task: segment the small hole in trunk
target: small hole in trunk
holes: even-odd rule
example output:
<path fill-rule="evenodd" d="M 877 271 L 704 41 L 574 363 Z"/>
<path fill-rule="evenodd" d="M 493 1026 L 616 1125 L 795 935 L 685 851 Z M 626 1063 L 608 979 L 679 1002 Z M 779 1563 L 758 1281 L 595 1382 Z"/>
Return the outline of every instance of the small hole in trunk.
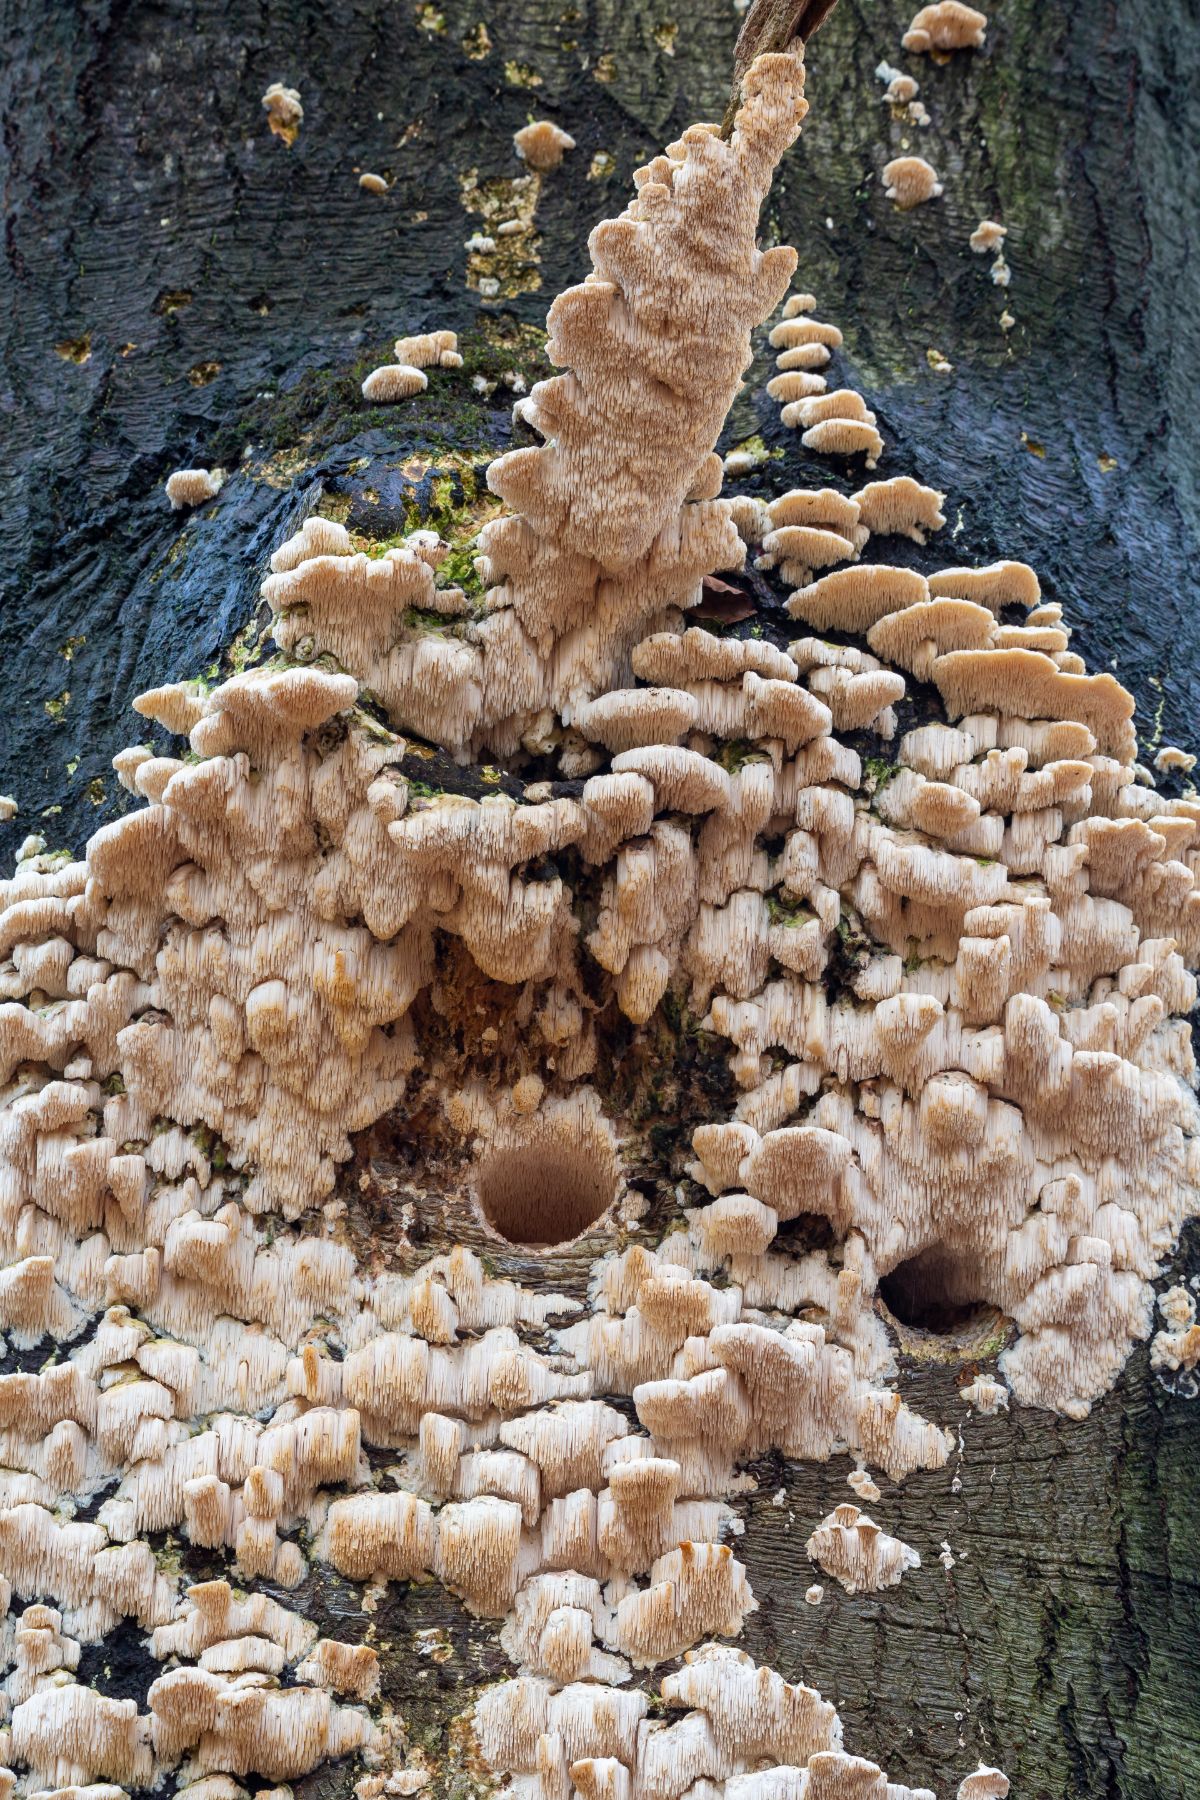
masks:
<path fill-rule="evenodd" d="M 970 1269 L 956 1256 L 937 1247 L 932 1247 L 900 1264 L 879 1281 L 879 1296 L 895 1319 L 909 1328 L 937 1335 L 957 1334 L 967 1329 L 986 1307 L 975 1289 Z"/>
<path fill-rule="evenodd" d="M 497 1233 L 511 1243 L 534 1249 L 550 1248 L 572 1241 L 597 1221 L 616 1198 L 617 1182 L 609 1160 L 584 1148 L 544 1143 L 495 1150 L 480 1163 L 474 1178 L 475 1193 L 485 1218 Z"/>

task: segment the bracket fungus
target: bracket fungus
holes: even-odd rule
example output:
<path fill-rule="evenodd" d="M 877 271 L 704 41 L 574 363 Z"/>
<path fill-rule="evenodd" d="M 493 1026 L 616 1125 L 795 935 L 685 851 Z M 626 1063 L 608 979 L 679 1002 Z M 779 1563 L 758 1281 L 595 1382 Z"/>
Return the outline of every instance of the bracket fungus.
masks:
<path fill-rule="evenodd" d="M 970 234 L 969 243 L 972 252 L 976 254 L 989 254 L 1002 251 L 1002 247 L 1007 234 L 1007 228 L 992 219 L 982 219 Z"/>
<path fill-rule="evenodd" d="M 575 139 L 551 121 L 542 120 L 529 123 L 514 134 L 513 142 L 518 155 L 532 169 L 541 174 L 558 167 L 567 152 L 575 148 Z"/>
<path fill-rule="evenodd" d="M 271 132 L 278 137 L 290 148 L 295 142 L 305 116 L 299 92 L 277 81 L 270 84 L 263 96 L 261 103 L 267 114 L 267 119 Z"/>
<path fill-rule="evenodd" d="M 981 1764 L 975 1772 L 965 1777 L 958 1787 L 956 1800 L 1007 1800 L 1010 1790 L 1010 1782 L 1003 1772 L 997 1768 Z"/>
<path fill-rule="evenodd" d="M 907 155 L 892 160 L 886 164 L 881 174 L 887 198 L 893 202 L 898 210 L 907 211 L 938 197 L 944 192 L 935 170 L 924 158 Z"/>
<path fill-rule="evenodd" d="M 433 366 L 457 368 L 462 366 L 462 358 L 458 351 L 457 333 L 444 329 L 430 332 L 397 339 L 394 348 L 395 363 L 419 370 Z"/>
<path fill-rule="evenodd" d="M 847 1502 L 838 1506 L 813 1532 L 806 1544 L 807 1555 L 828 1575 L 833 1577 L 850 1593 L 879 1590 L 897 1584 L 908 1569 L 920 1568 L 920 1556 L 913 1548 L 886 1533 L 852 1503 Z"/>
<path fill-rule="evenodd" d="M 936 0 L 918 11 L 902 38 L 903 48 L 916 53 L 951 52 L 958 49 L 982 47 L 986 37 L 987 15 L 958 0 Z"/>
<path fill-rule="evenodd" d="M 983 1305 L 1013 1321 L 998 1379 L 978 1369 L 959 1394 L 982 1413 L 1018 1402 L 1082 1417 L 1153 1328 L 1153 1283 L 1197 1200 L 1200 1123 L 1188 1022 L 1200 959 L 1200 804 L 1142 780 L 1130 694 L 1072 652 L 1062 609 L 1023 562 L 945 567 L 943 493 L 911 476 L 726 499 L 716 444 L 762 325 L 785 295 L 796 253 L 758 245 L 762 203 L 806 112 L 800 43 L 747 59 L 729 132 L 698 124 L 637 172 L 627 209 L 591 233 L 592 273 L 549 309 L 551 376 L 518 402 L 538 439 L 492 462 L 475 601 L 441 577 L 449 547 L 425 529 L 368 556 L 345 526 L 314 512 L 275 550 L 261 588 L 280 655 L 217 684 L 167 682 L 134 703 L 179 745 L 130 747 L 114 764 L 135 805 L 64 863 L 35 839 L 0 888 L 0 1329 L 27 1361 L 1 1377 L 0 1565 L 12 1616 L 9 1753 L 28 1787 L 148 1786 L 182 1769 L 194 1800 L 237 1800 L 243 1775 L 284 1783 L 385 1737 L 376 1649 L 329 1637 L 278 1599 L 323 1562 L 354 1583 L 437 1581 L 496 1629 L 519 1674 L 480 1695 L 474 1725 L 485 1764 L 528 1800 L 927 1800 L 845 1749 L 834 1706 L 726 1645 L 756 1608 L 730 1504 L 755 1457 L 852 1458 L 855 1498 L 876 1504 L 876 1479 L 945 1468 L 956 1438 L 902 1402 L 882 1304 L 926 1323 Z M 626 1184 L 648 1142 L 605 1064 L 615 1042 L 648 1044 L 675 1005 L 729 1063 L 727 1098 L 696 1128 L 672 1230 L 626 1229 L 646 1206 Z M 391 1115 L 454 1147 L 457 1193 L 509 1276 L 461 1245 L 444 1255 L 356 1237 L 334 1192 L 355 1135 Z M 782 365 L 769 390 L 813 450 L 882 450 L 867 402 L 821 376 L 842 338 L 798 291 L 771 334 Z M 809 1554 L 851 1593 L 892 1586 L 920 1559 L 847 1502 L 812 1533 Z M 747 543 L 788 595 L 785 629 L 707 630 L 704 578 L 743 568 Z M 139 1706 L 75 1682 L 82 1649 L 132 1619 L 165 1667 Z M 452 331 L 406 336 L 363 394 L 396 399 L 462 361 Z M 1200 1360 L 1193 1296 L 1172 1286 L 1152 1356 L 1171 1371 Z M 167 1531 L 245 1583 L 181 1581 L 150 1540 Z M 940 191 L 930 166 L 908 157 L 884 171 L 903 205 Z M 913 21 L 937 49 L 969 13 L 944 1 Z M 682 1658 L 654 1711 L 631 1671 Z M 488 755 L 506 767 L 479 787 L 444 770 Z M 873 538 L 905 537 L 905 566 L 863 559 Z M 959 1795 L 1002 1794 L 1003 1775 L 981 1768 Z M 564 1244 L 569 1294 L 539 1285 Z M 369 1792 L 416 1791 L 414 1769 Z M 897 713 L 924 683 L 921 724 Z"/>
<path fill-rule="evenodd" d="M 402 400 L 425 390 L 428 385 L 428 379 L 421 369 L 401 363 L 382 365 L 369 373 L 362 383 L 362 392 L 364 399 L 376 403 L 388 403 Z"/>
<path fill-rule="evenodd" d="M 175 470 L 165 481 L 165 490 L 173 511 L 199 506 L 216 497 L 224 483 L 225 475 L 222 469 L 209 470 L 197 468 Z"/>

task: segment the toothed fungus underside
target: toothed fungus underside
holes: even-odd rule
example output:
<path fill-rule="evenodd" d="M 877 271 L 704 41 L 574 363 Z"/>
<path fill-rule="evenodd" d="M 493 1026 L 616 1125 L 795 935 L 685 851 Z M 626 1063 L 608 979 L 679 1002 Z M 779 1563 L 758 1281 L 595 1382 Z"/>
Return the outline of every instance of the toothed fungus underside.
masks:
<path fill-rule="evenodd" d="M 437 580 L 447 547 L 422 531 L 374 558 L 316 514 L 276 551 L 263 587 L 281 656 L 211 688 L 180 681 L 141 695 L 136 710 L 183 740 L 178 755 L 131 747 L 115 766 L 141 807 L 95 833 L 80 863 L 29 854 L 1 887 L 0 1330 L 21 1351 L 56 1340 L 60 1359 L 1 1379 L 0 1562 L 13 1615 L 5 1754 L 30 1786 L 143 1788 L 166 1772 L 288 1781 L 352 1749 L 385 1757 L 374 1651 L 328 1639 L 255 1584 L 295 1587 L 311 1555 L 354 1581 L 438 1580 L 499 1629 L 518 1676 L 484 1694 L 475 1717 L 484 1758 L 527 1800 L 592 1800 L 912 1798 L 845 1750 L 833 1706 L 708 1638 L 736 1635 L 757 1603 L 729 1537 L 737 1469 L 752 1456 L 855 1457 L 854 1492 L 946 1463 L 952 1435 L 904 1406 L 876 1297 L 887 1280 L 916 1307 L 997 1306 L 1016 1323 L 999 1382 L 980 1376 L 967 1394 L 984 1411 L 1016 1399 L 1082 1416 L 1151 1329 L 1151 1282 L 1193 1206 L 1200 1155 L 1188 1019 L 1200 956 L 1199 807 L 1136 781 L 1132 702 L 1110 675 L 1088 676 L 1032 570 L 1017 562 L 925 572 L 861 560 L 871 537 L 936 535 L 943 495 L 911 478 L 726 501 L 715 444 L 759 326 L 784 297 L 795 254 L 756 246 L 760 204 L 805 111 L 799 53 L 754 62 L 731 141 L 698 125 L 636 175 L 636 198 L 591 235 L 593 273 L 551 307 L 549 354 L 561 370 L 518 403 L 543 443 L 498 458 L 488 482 L 510 508 L 480 534 L 481 606 Z M 588 1306 L 498 1277 L 462 1248 L 407 1273 L 358 1261 L 326 1200 L 354 1133 L 412 1104 L 431 1076 L 412 1016 L 446 944 L 518 997 L 526 1061 L 504 1088 L 472 1075 L 440 1094 L 482 1218 L 497 1240 L 530 1248 L 609 1228 L 623 1203 L 622 1128 L 599 1098 L 597 1009 L 647 1022 L 671 989 L 730 1051 L 737 1106 L 695 1130 L 685 1228 L 596 1261 Z M 707 574 L 741 567 L 747 542 L 791 586 L 788 644 L 687 626 Z M 469 758 L 552 753 L 573 784 L 473 799 L 420 786 L 403 732 Z M 810 1554 L 845 1587 L 874 1589 L 917 1567 L 915 1553 L 846 1503 L 813 1532 Z M 131 1618 L 165 1666 L 140 1707 L 76 1682 L 79 1652 Z M 781 381 L 806 383 L 841 335 L 808 319 L 808 295 L 788 304 Z M 180 1587 L 148 1540 L 171 1531 L 222 1556 L 236 1579 Z M 395 392 L 458 358 L 449 332 L 398 343 Z M 1194 1308 L 1185 1294 L 1167 1309 L 1160 1358 L 1194 1363 Z M 914 677 L 940 696 L 944 716 L 899 734 L 896 711 Z M 826 1220 L 832 1248 L 783 1255 L 777 1231 L 801 1216 Z M 654 1717 L 631 1672 L 684 1656 L 661 1697 L 681 1718 Z M 847 389 L 796 422 L 870 422 Z M 845 734 L 867 732 L 887 755 L 866 767 Z M 583 871 L 597 899 L 581 919 L 569 871 Z M 981 1769 L 960 1792 L 1003 1793 L 1003 1776 Z"/>

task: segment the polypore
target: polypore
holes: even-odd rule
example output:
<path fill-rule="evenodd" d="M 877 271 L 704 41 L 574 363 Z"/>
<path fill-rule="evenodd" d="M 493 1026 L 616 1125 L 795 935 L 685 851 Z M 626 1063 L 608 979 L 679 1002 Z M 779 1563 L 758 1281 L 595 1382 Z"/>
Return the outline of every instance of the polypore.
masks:
<path fill-rule="evenodd" d="M 903 48 L 919 53 L 933 50 L 946 52 L 958 49 L 983 47 L 986 35 L 987 15 L 957 0 L 937 0 L 936 4 L 927 5 L 919 10 L 902 38 Z"/>
<path fill-rule="evenodd" d="M 253 1585 L 297 1586 L 311 1557 L 357 1582 L 437 1580 L 496 1628 L 521 1675 L 481 1696 L 475 1721 L 486 1762 L 544 1800 L 669 1800 L 720 1782 L 735 1800 L 912 1794 L 843 1749 L 833 1707 L 706 1636 L 740 1631 L 756 1600 L 727 1536 L 741 1466 L 761 1455 L 855 1459 L 854 1494 L 946 1464 L 955 1438 L 901 1402 L 880 1296 L 1000 1309 L 1015 1327 L 999 1381 L 979 1371 L 959 1394 L 982 1412 L 1017 1400 L 1084 1414 L 1151 1326 L 1151 1279 L 1194 1202 L 1200 1136 L 1187 1027 L 1200 951 L 1195 799 L 1157 795 L 1137 770 L 1132 697 L 1071 652 L 1062 613 L 1024 563 L 919 570 L 862 560 L 873 534 L 925 540 L 945 524 L 942 493 L 905 475 L 846 494 L 827 486 L 723 501 L 716 442 L 758 326 L 782 297 L 795 257 L 757 246 L 761 201 L 803 114 L 801 56 L 795 50 L 750 62 L 732 136 L 698 125 L 640 172 L 627 211 L 592 234 L 593 274 L 551 308 L 551 377 L 522 401 L 541 443 L 499 457 L 488 480 L 509 506 L 479 536 L 480 600 L 441 580 L 448 545 L 421 530 L 373 557 L 344 526 L 313 514 L 275 552 L 263 586 L 281 657 L 218 684 L 165 683 L 135 705 L 180 743 L 121 753 L 118 778 L 143 803 L 94 834 L 82 862 L 58 864 L 35 841 L 0 891 L 2 1327 L 22 1352 L 57 1337 L 61 1359 L 0 1377 L 5 1453 L 0 1559 L 25 1614 L 13 1634 L 13 1752 L 46 1782 L 157 1781 L 178 1763 L 285 1780 L 368 1743 L 379 1672 L 372 1647 L 330 1639 L 273 1597 L 204 1581 L 181 1595 L 147 1538 L 170 1530 Z M 677 1230 L 615 1250 L 613 1232 L 639 1215 L 622 1171 L 645 1137 L 615 1106 L 603 1059 L 670 999 L 728 1053 L 736 1095 L 695 1131 Z M 515 1279 L 463 1248 L 398 1265 L 346 1229 L 335 1189 L 354 1134 L 404 1105 L 462 1159 L 445 1180 Z M 842 340 L 796 293 L 774 335 L 786 366 L 772 385 L 805 433 L 874 428 L 864 400 L 816 375 Z M 752 540 L 804 635 L 687 626 L 708 574 L 739 567 Z M 917 1556 L 847 1504 L 813 1532 L 813 1556 L 854 1590 L 896 1582 Z M 167 1669 L 140 1710 L 69 1681 L 77 1650 L 133 1618 Z M 458 359 L 451 332 L 403 338 L 369 398 Z M 1180 1371 L 1197 1356 L 1192 1297 L 1170 1289 L 1153 1359 Z M 477 787 L 404 742 L 407 730 L 463 761 L 495 748 L 512 762 Z M 686 1717 L 654 1720 L 629 1671 L 683 1655 L 661 1696 Z M 583 1300 L 533 1287 L 547 1251 L 567 1243 Z M 829 1247 L 794 1255 L 780 1226 L 819 1219 Z M 571 784 L 520 782 L 521 757 L 556 758 Z M 926 684 L 920 723 L 898 735 L 910 678 Z"/>
<path fill-rule="evenodd" d="M 182 469 L 173 472 L 166 480 L 165 489 L 173 510 L 197 506 L 215 497 L 220 491 L 225 479 L 224 470 Z"/>
<path fill-rule="evenodd" d="M 888 199 L 892 200 L 899 210 L 909 210 L 942 194 L 943 188 L 934 169 L 925 159 L 914 156 L 902 156 L 887 163 L 881 173 Z"/>
<path fill-rule="evenodd" d="M 545 172 L 559 166 L 565 153 L 575 148 L 575 139 L 551 121 L 542 120 L 529 123 L 515 133 L 513 141 L 518 155 L 533 169 L 539 172 Z"/>
<path fill-rule="evenodd" d="M 279 136 L 289 148 L 296 140 L 304 117 L 304 113 L 299 92 L 276 81 L 269 86 L 262 97 L 262 105 L 266 112 L 269 126 L 273 134 Z"/>

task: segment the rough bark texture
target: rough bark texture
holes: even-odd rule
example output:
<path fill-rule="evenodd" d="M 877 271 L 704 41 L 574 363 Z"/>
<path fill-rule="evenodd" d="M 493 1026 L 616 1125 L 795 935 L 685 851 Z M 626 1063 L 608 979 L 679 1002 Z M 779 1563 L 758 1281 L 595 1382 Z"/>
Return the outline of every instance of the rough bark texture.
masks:
<path fill-rule="evenodd" d="M 4 862 L 30 830 L 75 850 L 125 802 L 108 762 L 132 736 L 128 700 L 157 681 L 224 668 L 253 652 L 257 585 L 268 552 L 324 486 L 374 535 L 459 517 L 489 456 L 510 440 L 507 387 L 481 399 L 469 376 L 543 372 L 538 328 L 551 295 L 582 272 L 586 230 L 619 206 L 633 166 L 693 118 L 721 114 L 739 18 L 728 0 L 452 1 L 415 8 L 406 0 L 9 1 L 0 89 L 7 158 L 3 333 L 7 543 L 0 622 L 6 683 L 0 779 L 22 810 L 0 833 Z M 1200 627 L 1194 582 L 1200 305 L 1184 235 L 1196 215 L 1200 103 L 1181 77 L 1200 60 L 1200 32 L 1190 8 L 1104 0 L 1087 9 L 1010 0 L 992 21 L 984 54 L 912 63 L 934 123 L 923 132 L 892 120 L 873 70 L 895 60 L 910 7 L 843 0 L 810 53 L 811 120 L 774 193 L 768 232 L 799 247 L 802 278 L 847 336 L 840 370 L 877 410 L 889 449 L 880 473 L 913 472 L 949 493 L 947 547 L 962 561 L 1024 557 L 1064 606 L 1091 667 L 1116 666 L 1137 695 L 1143 750 L 1193 739 Z M 741 1551 L 762 1604 L 744 1645 L 836 1701 L 852 1748 L 945 1795 L 980 1756 L 1004 1766 L 1022 1800 L 1182 1797 L 1200 1784 L 1200 1728 L 1191 1663 L 1199 1625 L 1195 1413 L 1152 1378 L 1144 1350 L 1083 1425 L 1028 1412 L 978 1420 L 957 1399 L 960 1371 L 997 1344 L 992 1320 L 950 1344 L 913 1336 L 901 1387 L 919 1411 L 962 1428 L 951 1468 L 885 1491 L 883 1522 L 922 1552 L 923 1569 L 890 1594 L 805 1605 L 807 1532 L 841 1498 L 847 1466 L 761 1466 Z M 374 1629 L 391 1697 L 437 1760 L 447 1793 L 480 1785 L 451 1720 L 504 1665 L 492 1633 L 433 1585 L 394 1595 L 372 1620 L 349 1585 L 319 1569 L 298 1603 L 351 1638 Z M 486 305 L 468 286 L 469 198 L 506 217 L 521 198 L 510 134 L 531 115 L 557 118 L 579 143 L 537 198 L 536 260 L 513 259 L 506 296 Z M 412 1195 L 427 1250 L 471 1231 L 421 1157 L 412 1124 L 371 1135 L 344 1185 L 375 1231 Z M 683 1104 L 636 1073 L 681 1049 L 666 1026 L 612 1046 L 642 1097 L 657 1160 L 642 1184 L 665 1196 L 684 1162 L 688 1121 L 725 1112 L 718 1047 Z M 420 406 L 372 411 L 357 386 L 399 332 L 446 325 L 462 332 L 466 375 L 435 373 Z M 764 394 L 765 352 L 730 421 L 727 444 L 761 433 L 772 455 L 751 490 L 827 480 L 830 465 L 804 455 Z M 947 186 L 943 200 L 905 216 L 884 202 L 878 170 L 904 148 L 929 157 Z M 216 507 L 173 516 L 160 485 L 170 469 L 200 462 L 237 470 Z M 129 1627 L 84 1664 L 109 1692 L 144 1694 L 148 1666 Z M 305 123 L 293 150 L 269 135 L 258 99 L 276 78 L 302 89 Z M 986 214 L 1006 222 L 1012 287 L 998 290 L 965 239 Z M 346 1795 L 355 1772 L 332 1767 L 304 1786 Z M 385 199 L 359 193 L 358 168 L 393 178 Z"/>

